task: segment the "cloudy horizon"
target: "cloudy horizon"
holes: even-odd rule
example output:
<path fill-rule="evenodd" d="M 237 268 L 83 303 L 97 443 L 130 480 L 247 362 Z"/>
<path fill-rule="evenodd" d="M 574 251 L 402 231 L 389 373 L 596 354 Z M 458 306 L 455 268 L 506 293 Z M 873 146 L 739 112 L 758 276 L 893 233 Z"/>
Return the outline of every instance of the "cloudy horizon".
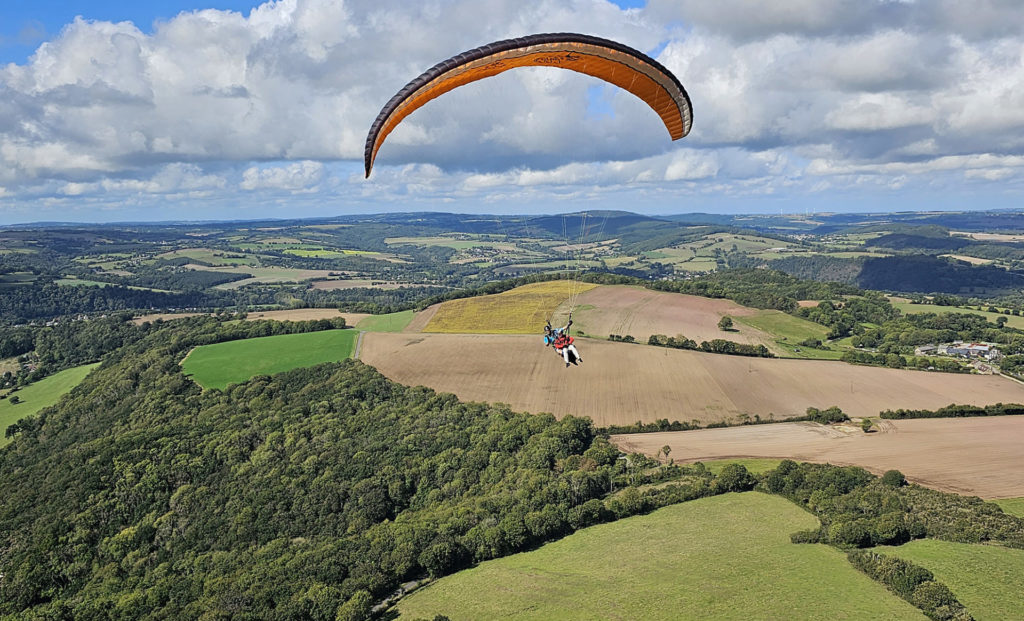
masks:
<path fill-rule="evenodd" d="M 655 215 L 692 212 L 779 213 L 1019 208 L 1024 196 L 1024 6 L 1008 0 L 980 0 L 968 5 L 954 0 L 783 0 L 769 4 L 747 0 L 653 0 L 618 4 L 602 0 L 541 0 L 526 7 L 511 0 L 439 0 L 411 5 L 397 0 L 283 0 L 261 4 L 232 0 L 211 6 L 166 3 L 167 13 L 142 14 L 113 2 L 98 2 L 92 15 L 62 17 L 36 2 L 31 15 L 0 8 L 0 59 L 0 225 L 38 221 L 156 221 L 312 217 L 392 211 L 436 211 L 479 213 L 549 213 L 587 209 L 620 209 Z M 403 122 L 381 149 L 371 179 L 363 180 L 362 159 L 366 131 L 384 103 L 408 81 L 440 60 L 484 43 L 535 32 L 577 31 L 620 41 L 653 56 L 679 77 L 694 103 L 694 127 L 689 137 L 672 143 L 656 115 L 634 96 L 586 76 L 555 69 L 520 69 L 458 89 L 422 108 Z"/>

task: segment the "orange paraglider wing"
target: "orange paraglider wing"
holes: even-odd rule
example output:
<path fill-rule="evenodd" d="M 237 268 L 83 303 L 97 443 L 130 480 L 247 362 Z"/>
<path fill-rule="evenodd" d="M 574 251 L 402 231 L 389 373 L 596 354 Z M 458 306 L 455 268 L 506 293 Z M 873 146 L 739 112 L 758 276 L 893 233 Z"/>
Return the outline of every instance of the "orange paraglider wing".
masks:
<path fill-rule="evenodd" d="M 567 69 L 599 78 L 631 92 L 650 106 L 660 116 L 673 141 L 686 136 L 692 127 L 692 107 L 689 97 L 678 79 L 658 62 L 641 52 L 617 42 L 588 35 L 568 33 L 534 35 L 496 42 L 470 50 L 437 64 L 410 82 L 388 101 L 373 123 L 367 137 L 364 155 L 366 175 L 368 179 L 378 151 L 386 138 L 403 119 L 429 101 L 460 86 L 518 67 L 531 66 L 547 66 Z"/>

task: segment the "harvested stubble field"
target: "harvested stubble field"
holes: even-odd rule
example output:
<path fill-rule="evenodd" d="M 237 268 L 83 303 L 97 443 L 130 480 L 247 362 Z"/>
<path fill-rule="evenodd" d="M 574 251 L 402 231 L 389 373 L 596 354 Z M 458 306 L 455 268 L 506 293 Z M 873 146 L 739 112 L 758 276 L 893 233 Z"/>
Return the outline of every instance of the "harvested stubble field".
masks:
<path fill-rule="evenodd" d="M 579 295 L 576 302 L 578 307 L 574 314 L 574 326 L 588 335 L 606 337 L 611 334 L 630 335 L 643 343 L 653 334 L 672 336 L 683 335 L 698 342 L 715 339 L 725 339 L 747 344 L 764 344 L 769 346 L 774 342 L 771 336 L 753 327 L 736 323 L 733 331 L 722 331 L 717 324 L 723 316 L 739 317 L 754 315 L 761 311 L 737 304 L 733 301 L 651 290 L 632 286 L 599 286 Z M 564 303 L 559 309 L 559 314 L 568 314 L 568 308 Z"/>
<path fill-rule="evenodd" d="M 689 431 L 615 435 L 611 439 L 624 450 L 654 455 L 665 445 L 671 446 L 671 457 L 679 463 L 733 457 L 789 458 L 794 460 L 860 466 L 876 473 L 898 468 L 910 480 L 936 489 L 987 498 L 1018 497 L 1024 495 L 1024 453 L 1019 442 L 1024 435 L 1024 416 L 933 419 L 881 421 L 881 432 L 866 434 L 853 426 L 823 426 L 812 423 L 787 423 Z"/>
<path fill-rule="evenodd" d="M 850 365 L 839 362 L 739 357 L 584 339 L 576 340 L 585 364 L 567 369 L 551 348 L 544 348 L 540 334 L 529 336 L 506 335 L 378 334 L 366 334 L 360 358 L 392 379 L 408 385 L 424 385 L 443 392 L 452 392 L 464 400 L 508 403 L 515 410 L 591 417 L 598 426 L 662 419 L 703 422 L 737 421 L 741 415 L 784 418 L 804 414 L 806 408 L 837 405 L 852 416 L 876 416 L 881 410 L 893 408 L 938 408 L 953 402 L 981 404 L 1024 401 L 1024 386 L 998 376 L 957 375 Z"/>
<path fill-rule="evenodd" d="M 423 332 L 452 333 L 524 334 L 531 333 L 540 335 L 547 320 L 551 318 L 556 308 L 572 295 L 592 289 L 598 285 L 572 281 L 558 280 L 528 284 L 499 294 L 446 301 L 439 305 L 433 316 L 423 328 Z"/>

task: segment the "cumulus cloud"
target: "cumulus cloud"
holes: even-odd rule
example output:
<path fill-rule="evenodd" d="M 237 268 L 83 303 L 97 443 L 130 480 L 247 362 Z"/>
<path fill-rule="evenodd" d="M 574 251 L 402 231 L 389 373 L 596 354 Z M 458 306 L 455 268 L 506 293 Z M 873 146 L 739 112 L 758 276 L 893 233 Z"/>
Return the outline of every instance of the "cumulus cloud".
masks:
<path fill-rule="evenodd" d="M 411 3 L 398 0 L 276 0 L 243 14 L 216 10 L 187 11 L 144 32 L 136 24 L 76 20 L 38 48 L 29 61 L 0 68 L 0 206 L 45 199 L 137 200 L 181 195 L 229 198 L 242 190 L 248 203 L 319 196 L 342 206 L 378 207 L 390 200 L 455 201 L 589 197 L 635 191 L 645 196 L 763 194 L 794 196 L 874 185 L 891 188 L 950 187 L 953 179 L 1000 188 L 1020 187 L 1024 170 L 1016 161 L 1024 151 L 1024 7 L 1008 0 L 928 0 L 779 0 L 769 3 L 752 0 L 650 0 L 645 9 L 623 10 L 605 0 L 486 0 Z M 518 70 L 458 89 L 412 114 L 388 139 L 369 182 L 358 173 L 367 129 L 382 105 L 410 79 L 439 60 L 491 40 L 552 31 L 579 31 L 612 38 L 654 55 L 681 78 L 695 105 L 694 131 L 680 143 L 670 143 L 657 116 L 632 95 L 570 72 L 547 69 Z"/>
<path fill-rule="evenodd" d="M 281 166 L 262 168 L 254 166 L 247 169 L 242 174 L 243 178 L 239 186 L 244 190 L 277 189 L 295 191 L 302 191 L 307 190 L 321 181 L 324 175 L 324 167 L 322 163 L 309 160 Z"/>

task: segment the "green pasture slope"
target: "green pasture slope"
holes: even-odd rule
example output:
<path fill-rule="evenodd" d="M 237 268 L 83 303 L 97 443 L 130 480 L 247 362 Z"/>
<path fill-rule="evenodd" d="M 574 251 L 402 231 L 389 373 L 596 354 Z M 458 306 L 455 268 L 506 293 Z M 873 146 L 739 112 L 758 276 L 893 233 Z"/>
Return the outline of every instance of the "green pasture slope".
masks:
<path fill-rule="evenodd" d="M 243 382 L 257 375 L 270 375 L 297 368 L 346 359 L 353 355 L 358 332 L 346 329 L 264 337 L 240 340 L 201 346 L 194 349 L 182 363 L 183 371 L 202 387 L 223 389 L 230 384 Z"/>
<path fill-rule="evenodd" d="M 904 558 L 931 571 L 938 580 L 946 584 L 977 621 L 999 621 L 1024 618 L 1024 550 L 989 545 L 958 543 L 926 539 L 911 542 L 898 547 L 878 547 L 879 552 Z"/>
<path fill-rule="evenodd" d="M 415 313 L 411 310 L 387 314 L 371 316 L 363 319 L 355 326 L 358 330 L 373 332 L 401 332 L 412 320 Z"/>
<path fill-rule="evenodd" d="M 1005 317 L 1007 321 L 1007 326 L 1019 329 L 1024 329 L 1024 317 L 963 308 L 950 306 L 943 306 L 928 304 L 918 304 L 907 302 L 894 302 L 891 304 L 905 314 L 933 313 L 937 314 L 954 313 L 966 313 L 978 315 L 983 317 L 987 320 L 993 322 L 1000 317 Z"/>
<path fill-rule="evenodd" d="M 798 343 L 808 339 L 817 339 L 824 342 L 829 331 L 825 326 L 776 310 L 763 310 L 754 315 L 733 317 L 734 321 L 759 329 L 773 336 L 777 347 L 785 352 L 785 357 L 813 359 L 839 359 L 844 352 L 832 344 L 830 350 L 821 350 L 802 346 Z"/>
<path fill-rule="evenodd" d="M 756 458 L 742 458 L 738 459 L 726 459 L 705 461 L 703 462 L 707 470 L 718 476 L 727 465 L 734 464 L 743 465 L 750 472 L 754 474 L 761 474 L 773 470 L 778 467 L 782 460 L 780 459 Z"/>
<path fill-rule="evenodd" d="M 598 619 L 605 618 L 667 620 L 694 619 L 922 619 L 921 612 L 851 566 L 841 551 L 824 545 L 790 543 L 790 533 L 818 526 L 818 520 L 786 499 L 755 492 L 707 498 L 666 507 L 655 512 L 588 528 L 532 551 L 487 562 L 442 579 L 398 602 L 400 619 L 431 618 L 440 613 L 456 621 L 475 619 Z"/>
<path fill-rule="evenodd" d="M 11 395 L 20 398 L 20 403 L 12 404 L 9 397 L 0 401 L 0 447 L 5 445 L 10 441 L 3 436 L 3 431 L 12 424 L 23 418 L 34 414 L 44 408 L 54 405 L 59 399 L 82 381 L 99 363 L 80 366 L 65 370 L 28 385 Z"/>
<path fill-rule="evenodd" d="M 997 499 L 992 501 L 999 505 L 1003 510 L 1006 513 L 1020 517 L 1024 517 L 1024 497 L 1019 498 L 1015 498 Z"/>

